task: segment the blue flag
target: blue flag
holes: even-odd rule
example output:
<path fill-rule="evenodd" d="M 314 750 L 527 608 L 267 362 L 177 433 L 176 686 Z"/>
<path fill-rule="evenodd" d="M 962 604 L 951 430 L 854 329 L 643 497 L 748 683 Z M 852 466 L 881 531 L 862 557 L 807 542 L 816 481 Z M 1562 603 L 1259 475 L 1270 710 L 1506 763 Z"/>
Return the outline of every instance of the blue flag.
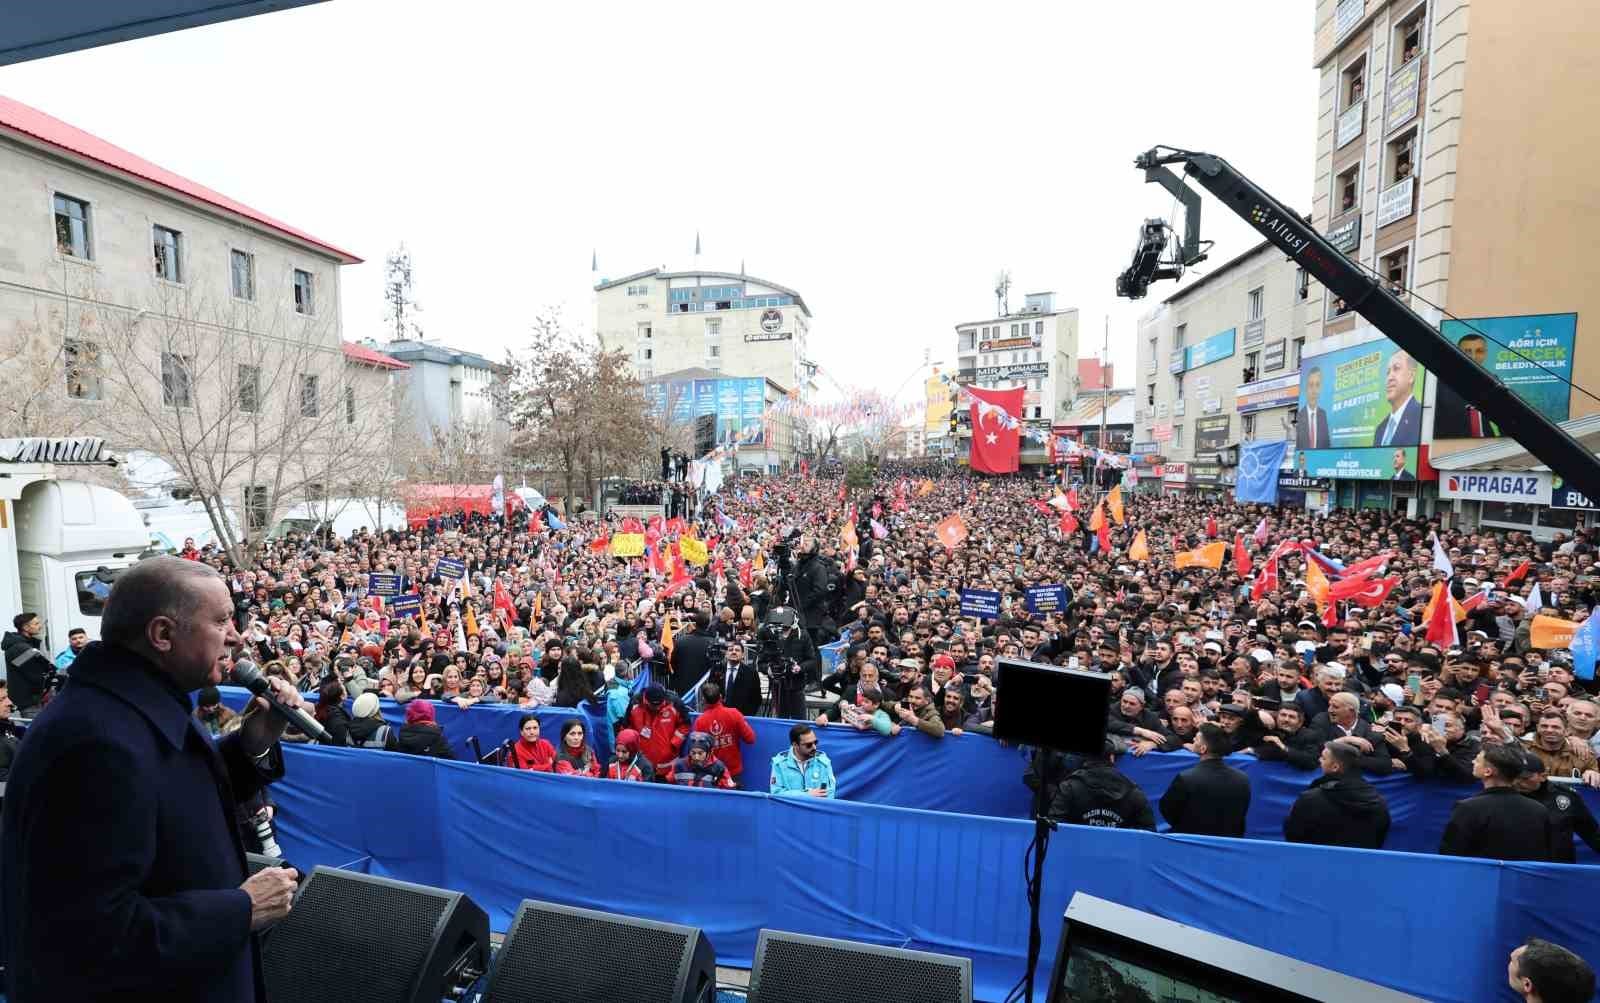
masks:
<path fill-rule="evenodd" d="M 553 510 L 547 513 L 546 521 L 547 527 L 552 530 L 564 530 L 567 526 L 562 520 L 561 521 Z"/>
<path fill-rule="evenodd" d="M 1278 504 L 1277 476 L 1288 446 L 1287 440 L 1271 442 L 1254 442 L 1241 444 L 1235 491 L 1235 501 Z"/>
<path fill-rule="evenodd" d="M 1600 611 L 1592 610 L 1589 617 L 1581 624 L 1574 634 L 1569 646 L 1573 661 L 1573 673 L 1576 678 L 1583 680 L 1594 680 L 1597 658 L 1600 658 Z"/>

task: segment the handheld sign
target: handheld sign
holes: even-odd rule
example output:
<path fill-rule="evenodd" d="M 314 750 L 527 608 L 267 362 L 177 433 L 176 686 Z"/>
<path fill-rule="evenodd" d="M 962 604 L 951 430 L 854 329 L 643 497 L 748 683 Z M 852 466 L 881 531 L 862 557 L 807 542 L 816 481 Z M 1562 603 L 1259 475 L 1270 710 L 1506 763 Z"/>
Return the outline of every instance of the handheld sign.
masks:
<path fill-rule="evenodd" d="M 998 618 L 1000 605 L 1000 593 L 996 590 L 974 589 L 962 589 L 960 595 L 960 611 L 962 616 L 972 616 L 981 619 L 990 620 Z"/>
<path fill-rule="evenodd" d="M 1032 614 L 1045 614 L 1058 612 L 1065 608 L 1066 604 L 1065 588 L 1062 584 L 1027 587 L 1025 595 L 1025 607 Z"/>
<path fill-rule="evenodd" d="M 408 617 L 421 615 L 421 597 L 413 594 L 395 596 L 387 604 L 388 610 L 392 617 L 404 619 Z"/>
<path fill-rule="evenodd" d="M 401 595 L 401 574 L 392 574 L 374 573 L 368 575 L 368 585 L 367 594 L 371 596 L 391 597 Z"/>
<path fill-rule="evenodd" d="M 440 577 L 454 579 L 463 579 L 466 574 L 465 562 L 459 559 L 441 558 L 437 564 L 437 571 Z"/>

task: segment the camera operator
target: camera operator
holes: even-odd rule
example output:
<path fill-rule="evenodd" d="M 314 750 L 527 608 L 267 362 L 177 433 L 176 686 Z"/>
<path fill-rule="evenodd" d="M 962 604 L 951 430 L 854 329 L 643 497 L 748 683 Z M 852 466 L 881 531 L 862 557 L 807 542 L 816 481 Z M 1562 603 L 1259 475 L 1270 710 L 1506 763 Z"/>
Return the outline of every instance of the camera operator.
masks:
<path fill-rule="evenodd" d="M 839 569 L 835 562 L 821 553 L 814 537 L 807 535 L 801 538 L 793 579 L 793 602 L 813 644 L 824 644 L 834 639 L 837 631 L 831 612 L 832 598 L 838 587 Z"/>
<path fill-rule="evenodd" d="M 767 673 L 769 680 L 769 693 L 775 717 L 802 720 L 806 719 L 805 689 L 819 676 L 820 660 L 816 647 L 807 632 L 801 628 L 799 619 L 794 610 L 786 607 L 775 607 L 769 612 L 758 633 L 758 659 L 761 670 Z"/>
<path fill-rule="evenodd" d="M 296 874 L 292 869 L 268 867 L 248 877 L 234 807 L 283 774 L 278 741 L 286 725 L 260 697 L 240 728 L 214 744 L 190 722 L 189 692 L 216 683 L 240 639 L 232 622 L 233 607 L 224 580 L 206 564 L 154 556 L 120 574 L 105 605 L 101 641 L 88 646 L 75 662 L 69 682 L 22 741 L 9 781 L 0 844 L 0 909 L 7 951 L 6 994 L 11 1001 L 134 999 L 255 1001 L 265 998 L 255 933 L 290 912 Z M 269 680 L 279 701 L 297 707 L 299 696 L 280 680 Z"/>

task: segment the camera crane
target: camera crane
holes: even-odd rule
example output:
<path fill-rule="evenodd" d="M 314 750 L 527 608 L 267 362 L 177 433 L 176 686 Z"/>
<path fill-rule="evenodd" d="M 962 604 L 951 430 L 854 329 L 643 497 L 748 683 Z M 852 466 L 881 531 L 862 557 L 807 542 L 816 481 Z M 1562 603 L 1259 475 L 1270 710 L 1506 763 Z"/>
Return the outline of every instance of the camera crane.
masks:
<path fill-rule="evenodd" d="M 1117 296 L 1133 299 L 1143 298 L 1152 280 L 1181 277 L 1183 268 L 1206 258 L 1199 236 L 1200 198 L 1169 165 L 1182 164 L 1184 174 L 1206 189 L 1401 348 L 1499 424 L 1503 430 L 1568 483 L 1592 499 L 1600 500 L 1600 459 L 1561 428 L 1476 363 L 1370 274 L 1346 257 L 1296 213 L 1278 202 L 1219 156 L 1157 146 L 1135 158 L 1135 166 L 1145 171 L 1146 181 L 1158 183 L 1185 205 L 1185 236 L 1174 257 L 1162 259 L 1172 234 L 1164 220 L 1147 220 L 1142 226 L 1131 266 L 1117 277 Z"/>

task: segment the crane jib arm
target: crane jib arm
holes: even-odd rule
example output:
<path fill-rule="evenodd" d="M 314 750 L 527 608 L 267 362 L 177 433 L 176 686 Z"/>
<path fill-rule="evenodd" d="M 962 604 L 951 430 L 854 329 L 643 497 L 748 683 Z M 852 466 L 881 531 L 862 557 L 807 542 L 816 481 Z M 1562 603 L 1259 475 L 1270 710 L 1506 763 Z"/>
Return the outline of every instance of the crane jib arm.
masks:
<path fill-rule="evenodd" d="M 1154 151 L 1139 158 L 1138 166 L 1183 162 L 1187 173 L 1355 311 L 1468 401 L 1472 401 L 1525 449 L 1589 498 L 1600 501 L 1600 459 L 1468 356 L 1391 292 L 1373 275 L 1358 267 L 1298 215 L 1252 183 L 1224 160 L 1208 154 L 1177 152 L 1157 155 Z"/>

